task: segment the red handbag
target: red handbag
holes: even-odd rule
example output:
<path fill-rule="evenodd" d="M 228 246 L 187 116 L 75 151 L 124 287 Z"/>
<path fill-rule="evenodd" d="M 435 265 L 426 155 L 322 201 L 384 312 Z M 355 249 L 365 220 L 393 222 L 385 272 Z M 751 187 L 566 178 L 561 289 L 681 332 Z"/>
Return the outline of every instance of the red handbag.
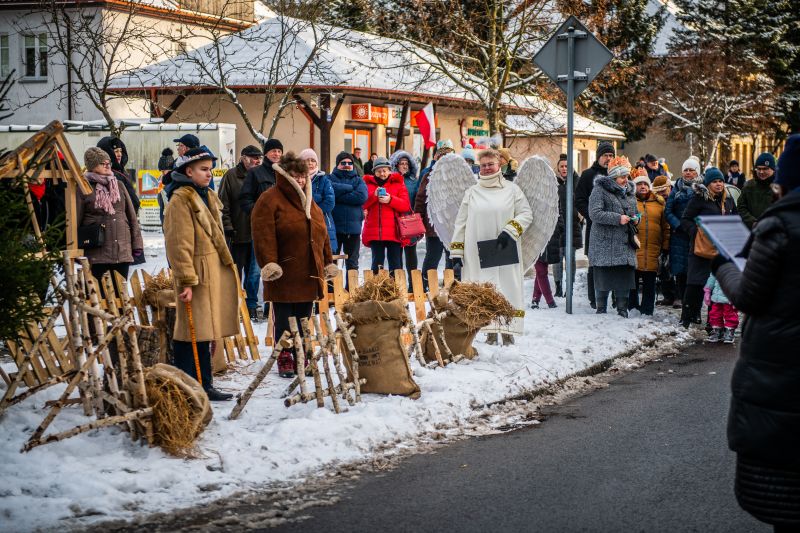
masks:
<path fill-rule="evenodd" d="M 401 239 L 412 241 L 421 238 L 426 232 L 420 213 L 408 213 L 410 214 L 399 215 L 396 217 L 398 232 Z"/>

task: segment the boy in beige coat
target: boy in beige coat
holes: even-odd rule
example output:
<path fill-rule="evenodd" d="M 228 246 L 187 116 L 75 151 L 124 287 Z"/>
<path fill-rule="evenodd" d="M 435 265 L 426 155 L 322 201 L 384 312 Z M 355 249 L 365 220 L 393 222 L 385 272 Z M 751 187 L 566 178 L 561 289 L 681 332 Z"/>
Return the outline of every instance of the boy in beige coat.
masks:
<path fill-rule="evenodd" d="M 165 247 L 172 270 L 175 289 L 178 298 L 173 343 L 174 365 L 200 381 L 212 401 L 229 400 L 233 396 L 214 389 L 212 383 L 210 341 L 237 334 L 239 330 L 238 293 L 232 258 L 226 244 L 221 218 L 222 204 L 215 192 L 208 187 L 212 177 L 212 164 L 216 159 L 205 147 L 188 150 L 184 163 L 171 172 L 172 181 L 167 190 L 169 200 L 164 219 Z M 187 309 L 191 305 L 201 375 L 197 376 Z"/>

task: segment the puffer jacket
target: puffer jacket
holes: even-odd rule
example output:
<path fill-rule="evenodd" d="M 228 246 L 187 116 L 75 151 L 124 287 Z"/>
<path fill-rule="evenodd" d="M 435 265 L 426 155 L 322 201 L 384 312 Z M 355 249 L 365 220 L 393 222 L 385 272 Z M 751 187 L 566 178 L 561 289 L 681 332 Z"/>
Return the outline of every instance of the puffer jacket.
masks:
<path fill-rule="evenodd" d="M 686 182 L 683 178 L 679 178 L 675 184 L 666 202 L 665 215 L 671 228 L 671 234 L 669 250 L 670 262 L 670 267 L 672 275 L 686 274 L 687 270 L 690 237 L 681 229 L 681 217 L 694 193 L 690 183 Z"/>
<path fill-rule="evenodd" d="M 369 175 L 364 177 L 368 192 L 368 198 L 364 205 L 367 215 L 362 234 L 362 241 L 365 246 L 369 246 L 372 241 L 381 241 L 402 242 L 397 228 L 396 217 L 401 214 L 407 213 L 410 209 L 408 194 L 402 175 L 394 171 L 384 184 L 380 185 L 375 176 Z M 382 186 L 391 198 L 390 202 L 386 204 L 380 203 L 375 191 Z"/>
<path fill-rule="evenodd" d="M 592 267 L 627 266 L 636 267 L 637 263 L 635 250 L 629 243 L 628 230 L 626 225 L 619 224 L 621 215 L 634 216 L 636 212 L 636 203 L 633 184 L 629 182 L 623 187 L 619 186 L 612 177 L 605 176 L 595 178 L 594 187 L 589 198 L 589 216 L 592 222 L 592 237 L 590 241 L 588 252 L 589 262 Z"/>
<path fill-rule="evenodd" d="M 594 188 L 596 178 L 607 175 L 607 168 L 602 167 L 596 160 L 590 168 L 586 169 L 581 175 L 576 186 L 574 203 L 577 210 L 586 221 L 586 239 L 584 245 L 587 252 L 590 246 L 592 226 L 592 221 L 589 212 L 589 202 L 590 196 Z"/>
<path fill-rule="evenodd" d="M 335 205 L 332 212 L 334 225 L 338 234 L 360 235 L 362 231 L 362 224 L 364 219 L 363 208 L 364 204 L 367 200 L 367 188 L 365 183 L 355 170 L 347 171 L 336 168 L 332 172 L 329 177 L 335 196 Z"/>
<path fill-rule="evenodd" d="M 706 291 L 710 292 L 710 296 L 711 302 L 715 303 L 724 304 L 730 304 L 730 301 L 725 294 L 720 284 L 714 275 L 712 273 L 709 277 L 704 288 Z"/>
<path fill-rule="evenodd" d="M 643 200 L 637 197 L 637 211 L 642 215 L 638 227 L 638 237 L 642 246 L 636 251 L 637 261 L 637 270 L 648 272 L 657 272 L 659 268 L 659 258 L 661 254 L 669 249 L 670 233 L 670 228 L 665 215 L 665 202 L 663 198 L 649 191 L 647 198 Z"/>
<path fill-rule="evenodd" d="M 223 205 L 222 212 L 223 227 L 226 234 L 234 243 L 247 243 L 252 242 L 250 222 L 250 214 L 245 212 L 241 208 L 239 200 L 247 172 L 243 163 L 239 162 L 236 166 L 228 170 L 223 177 L 218 196 Z"/>
<path fill-rule="evenodd" d="M 739 357 L 732 376 L 732 397 L 728 425 L 728 441 L 731 449 L 741 455 L 767 463 L 800 470 L 800 358 L 797 353 L 800 342 L 800 314 L 796 311 L 800 298 L 800 210 L 800 192 L 794 192 L 774 204 L 764 212 L 751 237 L 746 265 L 742 273 L 731 263 L 725 263 L 716 270 L 715 275 L 732 304 L 746 315 L 743 326 Z M 795 508 L 796 517 L 800 518 L 800 509 Z"/>
<path fill-rule="evenodd" d="M 704 286 L 710 274 L 711 260 L 693 254 L 695 237 L 697 233 L 697 226 L 695 220 L 696 216 L 713 215 L 722 215 L 724 210 L 725 215 L 736 214 L 736 205 L 724 189 L 719 198 L 713 198 L 706 186 L 701 183 L 695 183 L 693 186 L 695 194 L 689 202 L 681 219 L 681 230 L 690 237 L 689 244 L 689 257 L 687 269 L 687 284 Z"/>
<path fill-rule="evenodd" d="M 773 202 L 773 195 L 771 187 L 774 180 L 774 176 L 763 180 L 757 178 L 749 180 L 742 189 L 737 204 L 737 209 L 743 221 L 748 228 L 752 229 L 756 222 L 762 214 Z"/>
<path fill-rule="evenodd" d="M 312 178 L 312 193 L 313 199 L 322 212 L 326 225 L 332 250 L 337 250 L 336 228 L 333 219 L 332 213 L 335 206 L 335 194 L 328 175 L 319 170 Z"/>

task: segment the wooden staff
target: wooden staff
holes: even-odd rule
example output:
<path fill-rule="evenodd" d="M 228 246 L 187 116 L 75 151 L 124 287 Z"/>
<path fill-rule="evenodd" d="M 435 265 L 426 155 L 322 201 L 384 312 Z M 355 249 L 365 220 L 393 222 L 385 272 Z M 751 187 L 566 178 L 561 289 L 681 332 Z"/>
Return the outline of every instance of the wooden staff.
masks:
<path fill-rule="evenodd" d="M 202 379 L 196 337 L 196 333 L 193 318 L 191 302 L 189 301 L 184 303 L 185 304 L 190 332 L 190 335 L 198 383 L 202 386 Z"/>
<path fill-rule="evenodd" d="M 272 353 L 261 369 L 245 391 L 237 400 L 236 404 L 229 415 L 229 419 L 234 420 L 238 418 L 249 400 L 256 389 L 266 377 L 277 360 L 282 348 L 283 342 L 288 339 L 289 333 L 285 331 L 279 341 L 274 345 Z"/>
<path fill-rule="evenodd" d="M 339 315 L 338 311 L 334 311 L 334 318 L 341 333 L 345 343 L 345 345 L 351 357 L 351 365 L 353 377 L 353 381 L 355 385 L 355 402 L 361 402 L 361 392 L 359 370 L 358 355 L 351 336 L 348 325 L 343 318 Z"/>

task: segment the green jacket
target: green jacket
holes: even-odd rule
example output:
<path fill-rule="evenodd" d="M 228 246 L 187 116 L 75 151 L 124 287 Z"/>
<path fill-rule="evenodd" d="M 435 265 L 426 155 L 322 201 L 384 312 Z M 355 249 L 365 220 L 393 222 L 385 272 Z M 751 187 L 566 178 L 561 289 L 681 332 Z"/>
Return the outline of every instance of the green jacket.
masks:
<path fill-rule="evenodd" d="M 737 203 L 737 209 L 743 221 L 747 227 L 751 229 L 762 214 L 773 202 L 773 194 L 771 188 L 774 178 L 774 174 L 771 178 L 763 180 L 756 178 L 747 181 L 743 188 Z"/>

